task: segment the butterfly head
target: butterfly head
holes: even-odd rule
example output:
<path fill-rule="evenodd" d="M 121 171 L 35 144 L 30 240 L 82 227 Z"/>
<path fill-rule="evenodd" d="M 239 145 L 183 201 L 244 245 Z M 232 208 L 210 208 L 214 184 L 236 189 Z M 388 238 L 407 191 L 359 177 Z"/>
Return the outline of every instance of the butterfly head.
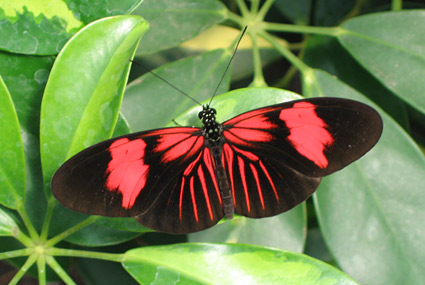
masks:
<path fill-rule="evenodd" d="M 204 104 L 202 112 L 201 110 L 198 115 L 199 119 L 201 119 L 204 125 L 213 122 L 215 122 L 216 118 L 215 116 L 217 112 L 216 111 L 214 108 L 210 108 L 209 105 L 205 105 Z"/>

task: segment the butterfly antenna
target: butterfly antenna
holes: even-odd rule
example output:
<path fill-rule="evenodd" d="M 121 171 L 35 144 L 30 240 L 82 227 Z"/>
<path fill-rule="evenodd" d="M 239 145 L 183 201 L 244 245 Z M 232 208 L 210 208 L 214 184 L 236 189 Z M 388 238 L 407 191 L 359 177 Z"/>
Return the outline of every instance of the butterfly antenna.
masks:
<path fill-rule="evenodd" d="M 183 95 L 187 97 L 199 105 L 202 106 L 202 104 L 198 101 L 185 92 L 180 89 L 173 84 L 168 81 L 155 73 L 151 70 L 145 66 L 139 63 L 132 60 L 129 60 L 133 63 L 141 67 L 151 74 L 157 78 L 161 80 L 179 92 Z"/>
<path fill-rule="evenodd" d="M 217 93 L 219 88 L 221 84 L 224 79 L 225 75 L 226 75 L 232 61 L 237 51 L 239 45 L 248 27 L 249 26 L 245 26 L 242 32 L 236 45 L 232 55 L 229 61 L 221 78 L 208 104 L 208 106 L 210 105 L 213 99 Z"/>

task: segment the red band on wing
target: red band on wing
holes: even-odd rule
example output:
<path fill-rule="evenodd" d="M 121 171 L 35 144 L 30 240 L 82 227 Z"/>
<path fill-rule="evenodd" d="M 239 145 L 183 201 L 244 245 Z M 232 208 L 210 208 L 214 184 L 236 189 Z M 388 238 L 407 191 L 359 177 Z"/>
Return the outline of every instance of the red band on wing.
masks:
<path fill-rule="evenodd" d="M 175 160 L 184 156 L 189 157 L 196 153 L 203 145 L 205 139 L 201 136 L 193 136 L 192 134 L 182 133 L 178 133 L 174 134 L 167 134 L 166 136 L 162 136 L 158 139 L 158 143 L 153 152 L 164 152 L 161 162 L 166 163 Z"/>
<path fill-rule="evenodd" d="M 257 170 L 254 165 L 250 163 L 250 167 L 252 172 L 253 173 L 257 188 L 260 200 L 262 207 L 263 211 L 265 208 L 265 207 L 263 195 L 260 180 L 259 182 L 259 178 Z"/>
<path fill-rule="evenodd" d="M 243 159 L 239 156 L 236 158 L 238 159 L 238 163 L 241 176 L 242 183 L 244 191 L 246 205 L 247 207 L 247 211 L 250 212 L 250 205 L 248 189 L 246 181 L 245 164 Z"/>
<path fill-rule="evenodd" d="M 284 121 L 290 132 L 290 134 L 287 138 L 292 145 L 302 155 L 313 162 L 318 166 L 322 168 L 326 168 L 328 164 L 328 161 L 324 153 L 327 147 L 333 144 L 334 139 L 330 133 L 326 128 L 328 127 L 324 120 L 319 117 L 315 111 L 316 107 L 315 105 L 307 102 L 300 102 L 294 104 L 292 108 L 281 110 L 279 118 Z"/>
<path fill-rule="evenodd" d="M 207 185 L 205 178 L 205 176 L 201 165 L 199 165 L 197 173 L 201 183 L 201 185 L 206 202 L 208 211 L 210 216 L 210 219 L 213 220 L 213 216 L 210 199 L 209 197 Z"/>
<path fill-rule="evenodd" d="M 193 209 L 195 217 L 196 222 L 199 222 L 198 211 L 195 195 L 194 182 L 194 177 L 193 175 L 190 179 L 190 192 L 192 201 Z"/>
<path fill-rule="evenodd" d="M 224 144 L 223 147 L 223 161 L 226 161 L 222 163 L 226 168 L 229 175 L 230 182 L 231 186 L 233 202 L 235 208 L 236 208 L 236 204 L 235 193 L 234 185 L 233 166 L 233 151 L 231 147 L 227 144 Z"/>
<path fill-rule="evenodd" d="M 131 141 L 127 138 L 124 138 L 117 140 L 110 145 L 109 150 L 112 159 L 109 163 L 106 171 L 109 175 L 106 181 L 106 188 L 110 191 L 117 191 L 122 194 L 122 207 L 129 210 L 134 204 L 136 199 L 146 184 L 146 181 L 149 169 L 149 165 L 145 164 L 144 160 L 146 143 L 141 139 L 136 139 Z"/>

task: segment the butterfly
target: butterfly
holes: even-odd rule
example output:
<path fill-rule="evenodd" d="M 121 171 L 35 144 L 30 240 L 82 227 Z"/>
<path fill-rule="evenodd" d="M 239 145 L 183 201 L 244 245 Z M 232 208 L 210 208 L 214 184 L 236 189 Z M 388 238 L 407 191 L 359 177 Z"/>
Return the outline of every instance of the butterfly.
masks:
<path fill-rule="evenodd" d="M 334 173 L 361 157 L 375 145 L 381 136 L 383 126 L 381 117 L 372 107 L 356 101 L 330 97 L 323 97 L 292 101 L 248 111 L 222 123 L 217 122 L 215 109 L 208 104 L 203 106 L 198 116 L 204 126 L 200 128 L 190 127 L 172 127 L 138 132 L 103 141 L 78 153 L 63 164 L 54 175 L 51 182 L 52 192 L 59 202 L 70 209 L 89 214 L 113 217 L 133 217 L 144 226 L 158 231 L 177 234 L 196 232 L 213 226 L 224 217 L 230 219 L 236 214 L 252 218 L 268 217 L 285 212 L 304 201 L 317 189 L 322 177 Z"/>

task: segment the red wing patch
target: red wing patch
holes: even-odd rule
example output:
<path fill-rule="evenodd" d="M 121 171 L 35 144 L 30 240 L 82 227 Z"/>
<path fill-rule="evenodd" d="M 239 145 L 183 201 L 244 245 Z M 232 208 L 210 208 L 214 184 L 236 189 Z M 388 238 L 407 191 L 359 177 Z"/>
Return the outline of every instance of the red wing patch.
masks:
<path fill-rule="evenodd" d="M 334 139 L 331 134 L 327 129 L 327 124 L 315 113 L 316 105 L 308 102 L 299 102 L 294 104 L 292 108 L 284 109 L 280 112 L 279 118 L 284 122 L 290 131 L 290 135 L 286 138 L 296 150 L 302 155 L 313 162 L 318 166 L 325 169 L 328 165 L 328 160 L 323 152 L 334 143 Z"/>
<path fill-rule="evenodd" d="M 257 114 L 255 111 L 237 117 L 225 123 L 226 125 L 233 124 L 232 127 L 224 131 L 223 133 L 226 139 L 235 143 L 242 145 L 249 145 L 253 142 L 261 142 L 265 143 L 271 141 L 274 137 L 267 130 L 273 129 L 278 127 L 276 125 L 269 121 L 268 117 L 264 116 L 260 113 L 260 114 L 254 117 L 252 113 Z"/>
<path fill-rule="evenodd" d="M 142 139 L 136 139 L 131 141 L 127 138 L 123 138 L 113 142 L 109 147 L 109 151 L 111 155 L 111 160 L 109 163 L 106 171 L 109 175 L 106 181 L 106 189 L 110 191 L 118 191 L 122 196 L 122 207 L 129 210 L 134 204 L 136 199 L 146 184 L 146 180 L 149 172 L 149 165 L 145 164 L 144 160 L 146 144 Z"/>

